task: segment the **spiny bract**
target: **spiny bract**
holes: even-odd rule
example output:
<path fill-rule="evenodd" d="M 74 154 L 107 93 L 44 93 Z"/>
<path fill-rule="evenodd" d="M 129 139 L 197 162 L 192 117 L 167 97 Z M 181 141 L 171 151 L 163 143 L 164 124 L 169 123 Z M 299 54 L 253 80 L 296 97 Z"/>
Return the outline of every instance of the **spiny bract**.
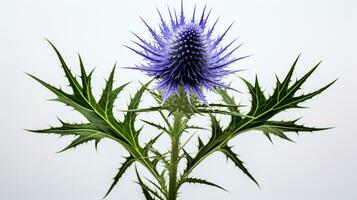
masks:
<path fill-rule="evenodd" d="M 134 42 L 141 49 L 136 49 L 131 47 L 127 47 L 141 56 L 145 58 L 145 63 L 130 68 L 146 72 L 146 74 L 159 80 L 155 88 L 163 90 L 164 94 L 163 99 L 164 101 L 173 94 L 179 94 L 180 87 L 184 90 L 186 95 L 189 99 L 194 94 L 202 101 L 207 104 L 205 97 L 202 91 L 202 87 L 206 88 L 210 90 L 216 87 L 228 88 L 232 89 L 220 81 L 225 76 L 236 72 L 240 70 L 228 70 L 227 66 L 237 61 L 246 57 L 233 57 L 232 54 L 242 45 L 239 45 L 231 50 L 227 50 L 234 44 L 235 40 L 226 45 L 221 44 L 223 39 L 233 24 L 226 29 L 224 33 L 215 38 L 212 35 L 218 20 L 218 18 L 210 28 L 207 24 L 211 11 L 207 13 L 205 5 L 200 18 L 196 19 L 196 6 L 190 20 L 185 15 L 182 1 L 181 4 L 181 11 L 179 17 L 174 11 L 174 18 L 169 8 L 168 10 L 170 18 L 168 22 L 164 20 L 159 10 L 158 11 L 161 21 L 160 28 L 160 32 L 158 32 L 148 25 L 146 21 L 141 18 L 153 37 L 154 41 L 150 42 L 133 33 L 140 42 Z"/>

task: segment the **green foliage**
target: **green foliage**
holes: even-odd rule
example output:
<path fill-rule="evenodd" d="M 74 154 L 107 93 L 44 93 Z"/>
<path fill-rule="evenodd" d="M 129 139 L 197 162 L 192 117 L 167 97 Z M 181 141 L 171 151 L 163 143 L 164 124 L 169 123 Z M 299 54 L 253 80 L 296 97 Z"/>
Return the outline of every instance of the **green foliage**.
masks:
<path fill-rule="evenodd" d="M 227 159 L 229 159 L 244 173 L 254 182 L 258 185 L 259 185 L 258 183 L 253 176 L 249 173 L 248 169 L 244 166 L 244 162 L 239 159 L 237 154 L 234 152 L 233 152 L 232 148 L 226 145 L 227 146 L 222 147 L 220 151 L 225 155 L 226 155 Z"/>
<path fill-rule="evenodd" d="M 145 184 L 144 183 L 141 178 L 137 169 L 136 167 L 135 169 L 138 181 L 137 183 L 139 184 L 146 199 L 149 200 L 154 200 L 156 199 L 152 196 L 154 196 L 159 199 L 162 200 L 164 200 L 164 198 L 160 196 L 160 194 L 158 192 L 151 189 Z"/>
<path fill-rule="evenodd" d="M 222 187 L 218 185 L 213 183 L 206 180 L 195 178 L 187 178 L 181 183 L 185 183 L 183 182 L 197 184 L 202 184 L 218 188 L 222 190 L 227 191 L 227 190 Z"/>
<path fill-rule="evenodd" d="M 105 138 L 114 140 L 122 145 L 126 149 L 130 156 L 120 169 L 118 174 L 115 176 L 113 184 L 106 195 L 111 191 L 127 168 L 135 161 L 144 165 L 156 178 L 161 183 L 163 183 L 163 179 L 157 171 L 153 164 L 153 160 L 148 158 L 147 146 L 141 146 L 138 139 L 140 132 L 134 126 L 137 115 L 137 111 L 132 111 L 125 113 L 124 120 L 120 121 L 116 119 L 113 113 L 114 101 L 127 84 L 122 85 L 116 88 L 113 88 L 115 65 L 107 81 L 99 101 L 97 101 L 92 93 L 91 78 L 92 72 L 87 74 L 83 63 L 81 57 L 79 57 L 81 72 L 81 85 L 74 76 L 57 49 L 50 42 L 57 55 L 73 93 L 67 93 L 60 89 L 50 85 L 32 75 L 29 75 L 57 96 L 55 100 L 63 103 L 73 108 L 84 116 L 88 122 L 81 124 L 72 124 L 61 122 L 62 126 L 49 128 L 42 130 L 29 130 L 38 133 L 49 133 L 61 135 L 73 135 L 78 137 L 75 140 L 62 150 L 63 151 L 73 148 L 81 144 L 91 141 L 95 141 L 96 147 L 100 140 Z M 128 108 L 133 110 L 138 108 L 142 96 L 148 83 L 140 88 L 130 101 Z"/>
<path fill-rule="evenodd" d="M 113 188 L 115 187 L 119 180 L 128 168 L 135 162 L 135 158 L 131 156 L 130 156 L 126 158 L 125 157 L 125 161 L 126 162 L 122 163 L 121 167 L 120 167 L 118 172 L 114 178 L 114 180 L 112 184 L 106 194 L 105 197 L 109 195 Z"/>
<path fill-rule="evenodd" d="M 83 62 L 79 55 L 80 77 L 74 76 L 57 49 L 50 43 L 57 55 L 72 92 L 68 93 L 59 88 L 53 86 L 32 75 L 29 75 L 57 96 L 55 100 L 71 107 L 86 118 L 86 123 L 68 123 L 60 120 L 60 126 L 37 130 L 29 130 L 37 133 L 56 134 L 62 136 L 76 136 L 74 140 L 60 152 L 72 149 L 82 144 L 93 141 L 96 148 L 102 139 L 110 139 L 119 143 L 129 154 L 119 168 L 105 196 L 109 195 L 127 170 L 134 164 L 141 164 L 151 174 L 153 179 L 142 179 L 136 167 L 137 182 L 147 200 L 175 200 L 181 186 L 187 183 L 208 185 L 224 190 L 224 188 L 212 182 L 199 178 L 194 178 L 190 175 L 196 167 L 212 154 L 218 152 L 223 153 L 237 168 L 258 185 L 257 181 L 245 166 L 243 162 L 233 150 L 233 146 L 228 145 L 232 139 L 243 133 L 255 130 L 260 131 L 272 142 L 272 135 L 285 140 L 292 141 L 287 134 L 293 132 L 309 132 L 325 130 L 327 128 L 320 128 L 310 127 L 298 124 L 298 120 L 279 121 L 272 119 L 280 112 L 295 108 L 301 108 L 300 104 L 322 92 L 332 85 L 334 81 L 315 91 L 305 94 L 296 94 L 302 85 L 313 73 L 320 63 L 314 67 L 298 80 L 292 81 L 293 73 L 299 58 L 296 59 L 283 81 L 277 80 L 276 87 L 271 95 L 264 94 L 257 77 L 253 84 L 243 79 L 251 96 L 251 104 L 248 113 L 242 113 L 240 109 L 241 105 L 223 89 L 216 88 L 216 93 L 220 95 L 223 103 L 213 103 L 208 106 L 200 103 L 195 99 L 191 102 L 184 98 L 183 94 L 170 98 L 168 102 L 162 102 L 162 94 L 148 89 L 150 82 L 143 84 L 139 90 L 130 99 L 127 110 L 122 110 L 124 117 L 121 121 L 114 115 L 114 104 L 120 94 L 129 83 L 124 84 L 118 87 L 114 87 L 115 65 L 109 76 L 99 100 L 96 100 L 92 92 L 91 78 L 94 71 L 87 73 Z M 141 119 L 143 126 L 148 125 L 158 130 L 158 134 L 152 134 L 150 141 L 143 145 L 139 142 L 142 128 L 136 128 L 138 115 L 143 112 L 158 113 L 163 121 Z M 185 145 L 195 136 L 192 131 L 210 130 L 210 135 L 207 141 L 197 137 L 197 151 L 193 153 L 187 151 Z M 171 149 L 165 152 L 161 152 L 155 148 L 155 144 L 162 135 L 167 135 L 171 140 Z M 209 117 L 211 126 L 207 128 L 189 124 L 190 120 L 197 115 L 203 115 Z M 149 93 L 159 104 L 148 108 L 140 108 L 140 103 L 145 92 Z M 218 119 L 217 115 L 225 115 L 230 116 L 229 124 L 223 127 Z M 192 134 L 188 142 L 182 143 L 180 139 L 183 134 Z M 180 162 L 186 162 L 184 169 L 178 168 Z"/>
<path fill-rule="evenodd" d="M 320 63 L 318 64 L 302 77 L 291 84 L 291 78 L 299 57 L 295 61 L 287 75 L 282 83 L 277 77 L 277 85 L 274 89 L 273 94 L 267 97 L 262 90 L 256 77 L 254 85 L 243 79 L 247 86 L 251 95 L 251 104 L 250 111 L 246 114 L 242 114 L 239 110 L 239 105 L 235 102 L 234 98 L 228 95 L 227 91 L 221 89 L 217 89 L 217 93 L 222 97 L 222 101 L 229 105 L 236 105 L 232 107 L 228 107 L 228 113 L 231 117 L 228 127 L 222 128 L 216 118 L 211 113 L 211 136 L 208 142 L 204 144 L 199 139 L 199 149 L 195 156 L 191 158 L 182 176 L 183 179 L 187 178 L 194 168 L 210 155 L 215 152 L 222 152 L 245 174 L 258 185 L 258 183 L 243 165 L 243 163 L 231 149 L 227 143 L 240 134 L 253 130 L 257 130 L 261 131 L 271 140 L 272 135 L 291 141 L 286 135 L 287 132 L 308 132 L 324 130 L 327 128 L 320 128 L 308 127 L 297 124 L 297 120 L 289 121 L 275 121 L 270 119 L 282 111 L 294 108 L 300 108 L 299 104 L 319 94 L 332 85 L 334 81 L 315 91 L 307 94 L 296 95 L 296 92 L 300 89 L 302 85 L 311 75 Z"/>

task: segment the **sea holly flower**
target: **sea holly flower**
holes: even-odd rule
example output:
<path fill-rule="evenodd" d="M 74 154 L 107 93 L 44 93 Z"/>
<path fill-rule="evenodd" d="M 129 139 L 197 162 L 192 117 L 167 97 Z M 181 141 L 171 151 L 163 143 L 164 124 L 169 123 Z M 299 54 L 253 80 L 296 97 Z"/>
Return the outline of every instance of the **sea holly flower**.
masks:
<path fill-rule="evenodd" d="M 139 48 L 127 47 L 144 58 L 146 63 L 130 68 L 139 70 L 159 80 L 155 88 L 164 91 L 163 99 L 164 101 L 173 94 L 178 94 L 181 87 L 189 99 L 194 94 L 202 101 L 207 104 L 202 88 L 211 90 L 217 87 L 222 88 L 231 88 L 222 82 L 222 78 L 238 71 L 229 69 L 226 67 L 246 57 L 234 57 L 233 54 L 241 45 L 231 48 L 234 44 L 235 40 L 225 45 L 223 43 L 224 38 L 232 26 L 232 24 L 220 35 L 215 37 L 214 31 L 218 21 L 218 19 L 214 22 L 212 26 L 208 26 L 208 21 L 211 11 L 207 11 L 205 6 L 201 14 L 196 17 L 196 6 L 194 10 L 191 18 L 185 15 L 182 1 L 181 4 L 181 10 L 178 16 L 175 9 L 174 14 L 168 8 L 169 20 L 165 20 L 159 10 L 157 10 L 161 20 L 159 31 L 154 30 L 145 20 L 141 18 L 151 34 L 153 39 L 151 42 L 146 40 L 134 33 L 139 42 L 134 42 Z"/>
<path fill-rule="evenodd" d="M 228 86 L 220 82 L 224 76 L 234 73 L 227 66 L 245 57 L 236 58 L 231 55 L 239 47 L 228 50 L 234 41 L 226 45 L 220 45 L 229 28 L 221 35 L 216 38 L 212 37 L 216 21 L 212 27 L 208 27 L 207 23 L 210 12 L 206 13 L 205 8 L 197 20 L 194 10 L 191 20 L 185 16 L 181 4 L 181 15 L 172 17 L 171 11 L 169 22 L 165 22 L 161 16 L 160 34 L 147 25 L 155 41 L 149 42 L 137 36 L 140 41 L 136 43 L 142 50 L 131 49 L 145 58 L 146 63 L 140 66 L 132 67 L 145 72 L 158 80 L 157 88 L 164 91 L 164 96 L 147 89 L 152 81 L 142 85 L 138 91 L 130 98 L 127 109 L 121 110 L 123 117 L 117 117 L 114 107 L 117 99 L 123 100 L 120 96 L 128 84 L 114 85 L 115 66 L 108 77 L 103 90 L 98 100 L 92 89 L 92 72 L 88 72 L 82 59 L 79 55 L 80 76 L 75 76 L 58 50 L 50 43 L 57 55 L 71 89 L 66 91 L 56 87 L 32 75 L 29 75 L 57 96 L 54 100 L 71 107 L 85 118 L 85 122 L 73 123 L 60 120 L 60 125 L 38 130 L 29 130 L 38 133 L 49 133 L 64 136 L 77 136 L 62 151 L 73 149 L 88 142 L 94 142 L 96 148 L 102 139 L 109 139 L 122 146 L 127 154 L 117 172 L 105 196 L 111 192 L 128 169 L 139 164 L 153 176 L 144 178 L 143 174 L 136 170 L 137 182 L 141 188 L 146 200 L 177 200 L 180 189 L 184 184 L 202 184 L 226 190 L 215 183 L 195 176 L 192 172 L 207 158 L 215 153 L 223 154 L 254 183 L 259 184 L 249 171 L 236 151 L 233 139 L 251 131 L 259 132 L 272 142 L 274 137 L 290 141 L 289 133 L 321 131 L 327 129 L 301 125 L 296 119 L 284 120 L 278 120 L 274 119 L 277 115 L 290 109 L 300 109 L 302 103 L 322 93 L 334 83 L 333 81 L 321 88 L 309 93 L 298 92 L 318 67 L 319 63 L 302 76 L 294 81 L 293 75 L 299 59 L 297 58 L 283 80 L 277 77 L 275 86 L 271 94 L 267 95 L 261 87 L 257 76 L 253 83 L 243 79 L 251 97 L 251 102 L 247 107 L 247 111 L 240 110 L 240 105 L 227 91 Z M 213 102 L 208 110 L 206 105 L 197 102 L 197 98 L 207 104 L 201 88 L 214 89 L 221 98 L 220 102 Z M 160 105 L 154 104 L 144 109 L 140 103 L 143 99 L 143 95 L 148 92 L 160 103 L 164 100 L 171 103 Z M 142 143 L 143 126 L 151 126 L 159 131 L 148 134 L 152 138 L 146 143 Z M 202 127 L 205 123 L 197 125 L 191 119 L 196 117 L 193 112 L 207 118 L 210 122 L 210 126 Z M 167 144 L 168 148 L 156 148 L 157 142 L 163 134 L 171 140 Z M 142 112 L 159 114 L 161 118 L 152 117 L 148 120 L 142 116 L 138 117 Z M 231 121 L 223 125 L 219 120 L 222 115 L 229 116 Z M 205 130 L 205 137 L 201 138 L 193 132 Z M 188 143 L 197 146 L 196 151 L 185 147 Z M 171 98 L 167 100 L 173 94 L 183 98 Z M 184 134 L 188 139 L 183 142 Z"/>

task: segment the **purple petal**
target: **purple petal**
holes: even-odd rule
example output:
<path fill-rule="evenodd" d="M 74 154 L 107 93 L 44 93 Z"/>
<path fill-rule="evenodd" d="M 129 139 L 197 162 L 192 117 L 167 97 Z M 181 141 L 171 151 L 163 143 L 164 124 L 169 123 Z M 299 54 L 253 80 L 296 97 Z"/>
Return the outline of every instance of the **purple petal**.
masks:
<path fill-rule="evenodd" d="M 208 105 L 208 101 L 207 103 L 205 96 L 204 95 L 197 85 L 193 85 L 192 88 L 194 91 L 194 92 L 197 96 L 204 104 Z"/>

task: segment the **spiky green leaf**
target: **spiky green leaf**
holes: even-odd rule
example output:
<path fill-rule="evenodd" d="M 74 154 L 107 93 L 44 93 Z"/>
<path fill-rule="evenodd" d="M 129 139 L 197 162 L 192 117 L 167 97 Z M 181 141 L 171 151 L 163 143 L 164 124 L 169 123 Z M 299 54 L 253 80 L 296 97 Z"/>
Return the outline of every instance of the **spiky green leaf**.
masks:
<path fill-rule="evenodd" d="M 78 136 L 78 137 L 62 150 L 60 152 L 66 151 L 66 150 L 77 147 L 79 145 L 86 143 L 90 141 L 95 141 L 96 146 L 101 139 L 105 138 L 109 138 L 115 140 L 116 140 L 116 138 L 106 133 L 96 129 L 90 123 L 74 124 L 66 123 L 61 120 L 60 121 L 62 125 L 57 127 L 52 127 L 47 129 L 37 130 L 27 130 L 29 131 L 39 133 L 46 133 L 55 134 L 63 136 L 69 135 Z"/>
<path fill-rule="evenodd" d="M 228 146 L 223 146 L 220 151 L 225 155 L 226 155 L 227 159 L 231 160 L 238 168 L 254 182 L 259 186 L 258 182 L 256 180 L 250 173 L 246 167 L 244 166 L 244 162 L 239 159 L 237 154 L 234 152 L 233 152 L 232 148 Z"/>
<path fill-rule="evenodd" d="M 299 58 L 299 56 L 294 62 L 288 73 L 282 82 L 277 77 L 277 84 L 272 95 L 266 96 L 260 85 L 256 76 L 254 84 L 244 80 L 251 95 L 252 104 L 248 114 L 239 113 L 238 106 L 234 100 L 225 90 L 219 89 L 217 91 L 221 96 L 224 103 L 237 105 L 235 107 L 227 107 L 227 111 L 223 112 L 217 112 L 204 110 L 200 113 L 211 113 L 212 134 L 208 142 L 204 144 L 199 140 L 199 150 L 195 156 L 193 156 L 191 164 L 187 166 L 182 177 L 188 177 L 194 168 L 206 158 L 214 152 L 221 151 L 231 160 L 247 175 L 255 182 L 257 182 L 244 166 L 242 161 L 238 157 L 227 145 L 230 140 L 240 134 L 252 130 L 261 130 L 271 140 L 270 135 L 274 135 L 289 140 L 286 134 L 287 132 L 314 131 L 323 130 L 325 129 L 313 128 L 295 124 L 296 121 L 285 121 L 281 122 L 273 121 L 270 119 L 282 111 L 293 108 L 300 108 L 299 104 L 319 94 L 324 91 L 332 85 L 334 81 L 319 89 L 313 92 L 306 94 L 297 95 L 297 91 L 301 88 L 302 84 L 308 79 L 317 68 L 318 64 L 305 74 L 303 77 L 292 83 L 291 79 Z M 220 114 L 233 116 L 229 124 L 224 128 L 221 127 L 216 119 L 212 117 L 216 114 Z"/>
<path fill-rule="evenodd" d="M 202 184 L 218 188 L 227 192 L 228 191 L 224 188 L 216 184 L 203 179 L 188 177 L 190 178 L 186 178 L 184 181 L 183 179 L 183 183 L 201 184 Z"/>
<path fill-rule="evenodd" d="M 146 199 L 147 200 L 155 200 L 155 198 L 151 195 L 153 195 L 159 199 L 162 200 L 164 200 L 164 198 L 160 196 L 157 192 L 152 189 L 145 184 L 144 183 L 141 178 L 137 169 L 136 167 L 135 169 L 138 181 L 137 183 L 139 184 Z"/>
<path fill-rule="evenodd" d="M 105 195 L 104 198 L 108 196 L 112 190 L 116 185 L 120 179 L 129 167 L 135 162 L 135 158 L 131 156 L 125 158 L 125 162 L 123 163 L 122 163 L 121 167 L 120 167 L 118 172 L 114 178 L 113 177 L 113 182 Z"/>
<path fill-rule="evenodd" d="M 271 141 L 270 134 L 271 134 L 286 140 L 291 141 L 293 141 L 284 133 L 291 132 L 297 132 L 295 133 L 302 132 L 307 132 L 320 131 L 328 129 L 329 128 L 321 128 L 309 127 L 302 125 L 297 124 L 295 123 L 299 120 L 297 119 L 298 120 L 286 121 L 268 121 L 264 122 L 264 124 L 254 129 L 263 131 L 263 132 Z"/>
<path fill-rule="evenodd" d="M 162 131 L 167 132 L 165 133 L 170 133 L 168 129 L 163 126 L 162 125 L 151 122 L 144 120 L 140 120 L 147 124 L 154 127 L 159 130 Z"/>

